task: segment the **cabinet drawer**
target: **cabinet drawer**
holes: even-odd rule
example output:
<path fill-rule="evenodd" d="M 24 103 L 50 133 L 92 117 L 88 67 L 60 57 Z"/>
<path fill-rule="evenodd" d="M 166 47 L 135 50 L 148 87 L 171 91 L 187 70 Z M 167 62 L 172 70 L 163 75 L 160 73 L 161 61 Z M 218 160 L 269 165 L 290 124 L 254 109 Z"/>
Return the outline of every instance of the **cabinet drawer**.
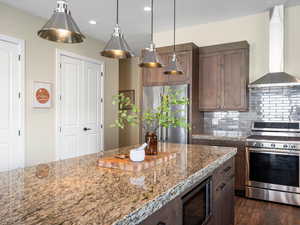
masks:
<path fill-rule="evenodd" d="M 232 177 L 234 177 L 235 172 L 234 169 L 235 169 L 234 165 L 234 159 L 232 158 L 226 162 L 220 167 L 215 171 L 214 175 L 214 179 L 215 186 L 218 186 L 221 182 L 226 183 L 226 181 Z"/>
<path fill-rule="evenodd" d="M 226 189 L 228 185 L 232 183 L 233 181 L 234 183 L 234 174 L 232 174 L 232 175 L 225 180 L 225 179 L 218 183 L 219 184 L 214 185 L 213 196 L 214 194 L 214 201 L 218 200 L 218 199 L 223 196 L 221 195 L 224 193 L 224 189 Z"/>
<path fill-rule="evenodd" d="M 152 215 L 147 218 L 141 223 L 138 225 L 179 225 L 181 220 L 180 221 L 179 204 L 179 199 L 175 199 L 163 207 Z"/>

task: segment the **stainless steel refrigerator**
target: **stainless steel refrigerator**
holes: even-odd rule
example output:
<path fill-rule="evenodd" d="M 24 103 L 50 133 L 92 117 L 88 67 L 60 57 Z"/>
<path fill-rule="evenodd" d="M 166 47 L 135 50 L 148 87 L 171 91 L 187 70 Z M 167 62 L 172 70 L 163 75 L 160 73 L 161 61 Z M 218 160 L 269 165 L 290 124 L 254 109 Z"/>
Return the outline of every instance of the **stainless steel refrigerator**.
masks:
<path fill-rule="evenodd" d="M 161 100 L 161 96 L 165 93 L 167 87 L 173 90 L 180 90 L 180 95 L 183 97 L 189 98 L 188 93 L 189 95 L 189 85 L 184 85 L 165 86 L 161 86 L 143 87 L 143 113 L 147 110 L 155 108 L 160 105 Z M 159 127 L 157 133 L 159 142 L 160 141 L 176 143 L 188 143 L 188 130 L 184 128 L 165 128 Z M 171 110 L 183 110 L 178 116 L 185 118 L 186 122 L 189 122 L 189 105 L 181 105 L 179 106 L 172 106 Z M 145 130 L 143 130 L 143 138 L 145 133 Z"/>

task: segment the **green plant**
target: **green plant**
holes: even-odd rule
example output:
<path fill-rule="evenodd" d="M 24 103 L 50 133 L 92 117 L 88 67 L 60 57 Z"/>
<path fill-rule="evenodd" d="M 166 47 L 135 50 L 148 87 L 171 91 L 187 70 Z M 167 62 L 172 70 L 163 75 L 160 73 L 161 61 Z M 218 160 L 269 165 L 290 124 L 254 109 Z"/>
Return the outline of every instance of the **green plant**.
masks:
<path fill-rule="evenodd" d="M 118 113 L 118 117 L 115 121 L 111 126 L 112 127 L 117 127 L 123 129 L 124 129 L 126 125 L 136 126 L 139 122 L 139 111 L 137 106 L 131 102 L 130 98 L 121 93 L 122 94 L 120 94 L 113 96 L 113 99 L 112 104 L 114 105 L 118 105 L 119 107 Z M 128 107 L 128 106 L 132 109 L 130 110 L 124 109 Z"/>
<path fill-rule="evenodd" d="M 179 115 L 186 110 L 180 109 L 174 110 L 174 108 L 180 108 L 178 106 L 188 105 L 189 103 L 188 98 L 179 96 L 181 92 L 177 90 L 173 90 L 170 88 L 166 88 L 164 93 L 161 97 L 161 104 L 155 108 L 151 109 L 147 109 L 141 116 L 138 107 L 130 102 L 130 99 L 121 94 L 114 96 L 113 104 L 115 105 L 118 104 L 119 106 L 118 117 L 112 126 L 117 127 L 124 129 L 128 125 L 134 126 L 138 124 L 140 118 L 143 125 L 144 130 L 147 131 L 156 132 L 159 127 L 166 127 L 164 128 L 175 127 L 173 128 L 180 127 L 190 129 L 190 126 L 184 118 Z M 132 111 L 124 110 L 124 106 L 131 106 Z"/>

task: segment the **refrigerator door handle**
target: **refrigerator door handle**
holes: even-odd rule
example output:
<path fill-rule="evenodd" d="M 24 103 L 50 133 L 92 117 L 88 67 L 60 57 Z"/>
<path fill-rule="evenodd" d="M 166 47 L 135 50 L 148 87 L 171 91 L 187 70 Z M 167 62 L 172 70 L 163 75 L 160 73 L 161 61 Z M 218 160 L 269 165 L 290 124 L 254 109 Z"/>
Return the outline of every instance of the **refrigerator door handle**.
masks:
<path fill-rule="evenodd" d="M 159 141 L 163 141 L 162 140 L 163 135 L 161 127 L 159 127 Z"/>
<path fill-rule="evenodd" d="M 164 134 L 163 133 L 162 127 L 160 127 L 158 128 L 159 132 L 159 141 L 163 141 Z"/>
<path fill-rule="evenodd" d="M 168 141 L 168 128 L 165 128 L 166 133 L 165 131 L 166 134 L 165 141 Z"/>

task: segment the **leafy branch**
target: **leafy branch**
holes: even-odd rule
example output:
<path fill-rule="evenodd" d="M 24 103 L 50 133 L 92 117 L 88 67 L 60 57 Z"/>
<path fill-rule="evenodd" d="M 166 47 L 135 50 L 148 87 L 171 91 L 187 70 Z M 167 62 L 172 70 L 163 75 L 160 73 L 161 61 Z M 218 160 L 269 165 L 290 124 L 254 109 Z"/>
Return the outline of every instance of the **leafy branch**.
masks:
<path fill-rule="evenodd" d="M 190 126 L 187 122 L 185 118 L 180 115 L 186 111 L 183 109 L 176 109 L 180 106 L 186 105 L 190 104 L 188 98 L 180 96 L 181 92 L 177 90 L 173 90 L 170 88 L 166 88 L 164 93 L 161 96 L 161 101 L 160 105 L 153 109 L 148 109 L 140 116 L 140 112 L 138 108 L 135 104 L 131 103 L 130 99 L 121 94 L 114 96 L 113 103 L 114 105 L 118 104 L 119 106 L 118 117 L 112 126 L 117 127 L 124 129 L 127 125 L 133 126 L 138 125 L 140 117 L 143 124 L 143 128 L 148 131 L 156 132 L 159 127 L 169 128 L 170 127 L 176 128 L 179 127 L 183 128 L 190 129 Z M 129 107 L 133 109 L 130 111 L 123 109 Z"/>
<path fill-rule="evenodd" d="M 137 106 L 131 102 L 130 98 L 125 96 L 122 92 L 121 94 L 120 94 L 113 96 L 113 99 L 112 104 L 114 105 L 118 105 L 119 107 L 118 113 L 118 117 L 115 121 L 111 126 L 112 127 L 117 127 L 123 129 L 128 125 L 135 126 L 139 123 L 139 110 Z M 131 108 L 131 110 L 126 109 L 128 108 Z"/>

